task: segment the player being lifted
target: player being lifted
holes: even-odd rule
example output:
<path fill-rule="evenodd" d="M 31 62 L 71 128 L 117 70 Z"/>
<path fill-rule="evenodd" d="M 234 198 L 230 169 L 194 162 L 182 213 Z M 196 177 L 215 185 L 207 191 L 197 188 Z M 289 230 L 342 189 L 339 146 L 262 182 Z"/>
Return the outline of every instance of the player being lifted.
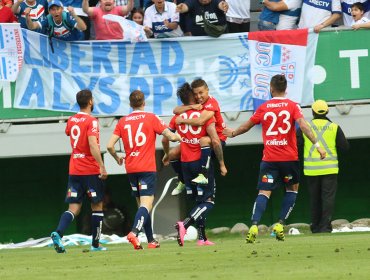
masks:
<path fill-rule="evenodd" d="M 70 137 L 72 151 L 69 163 L 69 175 L 66 199 L 65 200 L 69 205 L 68 211 L 66 211 L 62 214 L 56 231 L 51 233 L 52 242 L 57 253 L 64 253 L 65 249 L 61 241 L 64 233 L 67 228 L 73 220 L 80 212 L 82 206 L 82 202 L 85 196 L 88 196 L 91 202 L 92 215 L 91 219 L 92 231 L 92 242 L 91 251 L 103 251 L 107 249 L 99 245 L 103 218 L 103 210 L 104 184 L 102 180 L 107 179 L 107 173 L 101 156 L 99 142 L 99 127 L 98 120 L 91 115 L 94 106 L 93 97 L 91 91 L 86 89 L 77 92 L 76 99 L 81 111 L 68 119 L 65 131 L 66 135 Z"/>
<path fill-rule="evenodd" d="M 214 117 L 215 119 L 215 124 L 217 133 L 223 148 L 225 145 L 226 137 L 222 134 L 225 124 L 221 114 L 220 106 L 215 98 L 209 95 L 209 89 L 207 83 L 202 79 L 195 79 L 191 84 L 192 90 L 195 100 L 198 104 L 194 104 L 179 106 L 174 109 L 174 114 L 180 114 L 192 109 L 204 109 L 199 118 L 187 119 L 181 118 L 177 118 L 176 123 L 179 124 L 185 124 L 193 126 L 200 126 L 205 124 L 210 119 Z M 208 184 L 208 169 L 211 156 L 213 157 L 210 138 L 207 137 L 200 140 L 201 150 L 201 161 L 202 169 L 200 173 L 197 177 L 193 179 L 193 183 Z M 180 157 L 180 150 L 175 148 L 170 150 L 170 157 L 171 163 L 174 169 L 179 175 L 180 182 L 182 177 L 180 164 L 178 160 Z M 184 189 L 184 185 L 180 183 L 171 194 L 176 195 Z M 225 173 L 221 168 L 221 174 Z M 216 139 L 211 138 L 212 142 Z"/>
<path fill-rule="evenodd" d="M 272 191 L 280 185 L 285 186 L 285 193 L 278 222 L 273 227 L 273 231 L 276 235 L 276 239 L 281 241 L 285 240 L 283 225 L 294 207 L 298 191 L 299 183 L 299 165 L 296 138 L 295 122 L 298 124 L 302 131 L 316 147 L 322 159 L 326 156 L 325 152 L 319 145 L 313 133 L 303 117 L 300 106 L 286 97 L 287 82 L 284 75 L 276 75 L 271 78 L 270 87 L 272 99 L 262 104 L 253 115 L 250 119 L 235 129 L 228 128 L 224 129 L 223 134 L 229 137 L 234 137 L 247 132 L 257 124 L 262 124 L 262 135 L 264 146 L 262 161 L 261 161 L 257 188 L 259 192 L 254 204 L 252 216 L 252 225 L 246 238 L 247 243 L 254 243 L 255 239 L 258 234 L 258 224 L 265 210 Z"/>
<path fill-rule="evenodd" d="M 227 171 L 223 158 L 223 153 L 221 144 L 216 131 L 214 117 L 210 118 L 203 126 L 193 126 L 185 124 L 179 125 L 175 125 L 176 118 L 190 119 L 199 118 L 203 112 L 194 109 L 190 109 L 180 115 L 175 115 L 169 124 L 169 128 L 174 131 L 176 130 L 181 136 L 180 151 L 181 149 L 181 166 L 187 194 L 196 201 L 196 206 L 190 211 L 189 216 L 183 221 L 176 222 L 176 228 L 178 232 L 177 240 L 179 245 L 183 247 L 186 230 L 191 224 L 196 223 L 198 230 L 198 246 L 209 245 L 215 244 L 208 240 L 205 233 L 205 227 L 206 217 L 208 213 L 214 206 L 215 190 L 214 174 L 213 169 L 213 164 L 210 162 L 208 183 L 200 185 L 192 181 L 200 173 L 202 168 L 201 163 L 201 148 L 199 143 L 201 138 L 212 138 L 213 149 L 219 162 L 220 168 L 222 175 L 226 175 Z M 191 88 L 189 84 L 185 83 L 178 89 L 177 94 L 184 105 L 190 105 L 195 103 Z M 164 164 L 167 165 L 169 160 L 168 157 L 169 144 L 167 139 L 162 140 L 165 151 L 165 155 L 163 159 Z"/>
<path fill-rule="evenodd" d="M 129 180 L 133 194 L 136 198 L 138 206 L 138 210 L 135 216 L 134 223 L 132 230 L 127 236 L 128 240 L 136 250 L 143 249 L 137 236 L 143 227 L 148 240 L 148 248 L 159 248 L 159 242 L 154 239 L 151 224 L 150 212 L 152 208 L 155 193 L 156 181 L 155 139 L 157 134 L 162 135 L 172 141 L 181 141 L 180 136 L 171 132 L 164 123 L 154 113 L 144 112 L 145 102 L 144 95 L 141 91 L 135 90 L 130 95 L 129 99 L 133 112 L 119 120 L 108 144 L 107 149 L 119 165 L 122 165 L 124 160 Z M 119 138 L 122 139 L 126 156 L 125 158 L 118 156 L 114 147 Z"/>

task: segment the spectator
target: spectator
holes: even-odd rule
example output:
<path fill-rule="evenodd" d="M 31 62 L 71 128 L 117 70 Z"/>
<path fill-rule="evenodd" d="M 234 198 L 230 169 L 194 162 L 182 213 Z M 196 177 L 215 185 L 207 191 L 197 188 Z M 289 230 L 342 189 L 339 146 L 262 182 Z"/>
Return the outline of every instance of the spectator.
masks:
<path fill-rule="evenodd" d="M 46 18 L 46 13 L 44 12 L 48 9 L 48 5 L 46 0 L 17 0 L 19 1 L 15 2 L 12 8 L 13 13 L 18 17 L 18 20 L 22 28 L 28 29 L 26 21 L 26 17 L 24 13 L 27 8 L 31 9 L 29 13 L 31 20 L 35 22 L 38 21 L 40 22 Z M 42 28 L 39 28 L 33 31 L 35 31 L 40 33 L 44 33 L 47 31 L 40 29 Z"/>
<path fill-rule="evenodd" d="M 270 10 L 268 7 L 264 6 L 260 14 L 258 24 L 258 29 L 259 31 L 263 31 L 276 30 L 277 25 L 279 21 L 279 16 L 280 14 L 281 13 Z M 276 2 L 280 0 L 274 0 Z"/>
<path fill-rule="evenodd" d="M 302 4 L 302 0 L 283 0 L 278 2 L 274 2 L 269 0 L 265 0 L 263 3 L 265 7 L 274 12 L 279 12 L 279 16 L 278 23 L 275 30 L 286 30 L 297 29 L 297 25 L 301 11 Z"/>
<path fill-rule="evenodd" d="M 13 23 L 18 22 L 17 19 L 13 13 L 11 8 L 3 3 L 4 2 L 0 2 L 0 23 Z"/>
<path fill-rule="evenodd" d="M 124 16 L 128 14 L 132 10 L 133 6 L 133 0 L 129 0 L 128 5 L 124 6 L 115 6 L 114 0 L 100 0 L 100 7 L 89 7 L 89 3 L 88 0 L 83 0 L 82 6 L 84 11 L 89 17 L 92 21 L 94 26 L 95 34 L 95 39 L 98 40 L 124 39 L 124 33 L 118 22 L 108 21 L 103 18 L 104 15 L 111 14 L 120 16 Z"/>
<path fill-rule="evenodd" d="M 353 17 L 353 20 L 351 25 L 352 27 L 352 29 L 357 30 L 361 28 L 370 28 L 370 20 L 365 16 L 364 15 L 364 6 L 362 3 L 358 2 L 356 3 L 354 3 L 351 7 L 351 13 Z"/>
<path fill-rule="evenodd" d="M 143 25 L 144 23 L 144 12 L 142 8 L 134 8 L 131 13 L 131 17 L 130 15 L 131 20 L 140 25 Z"/>
<path fill-rule="evenodd" d="M 13 4 L 13 1 L 11 0 L 1 0 L 0 3 L 1 6 L 5 6 L 9 8 L 11 8 Z"/>
<path fill-rule="evenodd" d="M 64 7 L 60 0 L 52 0 L 49 4 L 49 15 L 42 21 L 33 22 L 29 16 L 30 8 L 26 8 L 25 12 L 27 23 L 28 28 L 31 30 L 41 28 L 48 31 L 50 37 L 54 37 L 61 40 L 68 41 L 74 41 L 83 39 L 83 35 L 82 31 L 86 30 L 86 25 L 82 19 L 78 16 L 76 14 L 73 7 L 68 7 L 68 12 L 64 11 Z"/>
<path fill-rule="evenodd" d="M 144 29 L 147 34 L 147 37 L 151 37 L 152 35 L 156 38 L 177 37 L 183 36 L 183 32 L 179 26 L 179 14 L 176 10 L 176 5 L 173 3 L 167 2 L 164 0 L 151 0 L 155 3 L 149 7 L 145 10 L 144 23 Z"/>
<path fill-rule="evenodd" d="M 332 228 L 331 221 L 334 210 L 335 198 L 337 187 L 337 181 L 339 169 L 338 162 L 338 151 L 343 152 L 349 150 L 349 144 L 343 132 L 339 126 L 327 118 L 329 110 L 327 103 L 322 100 L 317 100 L 312 105 L 313 120 L 308 122 L 318 140 L 319 145 L 325 150 L 328 156 L 324 159 L 320 159 L 320 154 L 316 151 L 315 147 L 301 131 L 297 132 L 298 145 L 304 148 L 304 173 L 307 179 L 308 188 L 311 200 L 311 229 L 312 233 L 332 232 Z"/>
<path fill-rule="evenodd" d="M 227 25 L 228 27 L 228 32 L 230 33 L 249 32 L 250 30 L 250 0 L 228 0 L 229 8 L 226 14 Z"/>
<path fill-rule="evenodd" d="M 188 23 L 189 25 L 189 35 L 194 36 L 205 36 L 210 35 L 206 33 L 204 27 L 204 20 L 206 20 L 213 24 L 217 26 L 226 26 L 226 17 L 225 13 L 227 12 L 229 7 L 227 2 L 222 0 L 187 0 L 183 3 L 180 3 L 177 7 L 177 11 L 180 13 L 189 13 Z"/>
<path fill-rule="evenodd" d="M 343 15 L 343 21 L 344 25 L 350 27 L 352 26 L 353 16 L 351 12 L 351 7 L 354 3 L 359 2 L 363 4 L 364 6 L 364 16 L 368 18 L 370 18 L 370 0 L 341 0 L 341 4 Z"/>
<path fill-rule="evenodd" d="M 342 12 L 340 0 L 332 0 L 327 2 L 319 1 L 314 1 L 304 0 L 303 2 L 301 16 L 298 27 L 301 28 L 314 28 L 314 32 L 318 33 L 324 28 L 333 24 L 342 17 Z M 327 8 L 326 3 L 328 6 Z"/>

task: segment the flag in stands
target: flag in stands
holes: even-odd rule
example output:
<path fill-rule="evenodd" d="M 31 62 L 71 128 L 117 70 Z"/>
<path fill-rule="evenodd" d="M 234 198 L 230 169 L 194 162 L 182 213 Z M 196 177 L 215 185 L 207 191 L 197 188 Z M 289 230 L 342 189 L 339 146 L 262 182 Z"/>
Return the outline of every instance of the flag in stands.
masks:
<path fill-rule="evenodd" d="M 314 65 L 316 47 L 317 43 L 318 35 L 305 29 L 298 30 L 268 31 L 250 32 L 248 36 L 250 55 L 252 92 L 254 109 L 257 109 L 262 103 L 271 98 L 269 84 L 272 76 L 279 74 L 284 74 L 288 80 L 287 97 L 298 103 L 308 104 L 313 101 L 313 85 L 310 73 Z"/>
<path fill-rule="evenodd" d="M 19 23 L 4 23 L 0 25 L 0 81 L 9 81 L 13 82 L 15 81 L 22 66 L 23 61 L 24 47 L 22 33 Z"/>

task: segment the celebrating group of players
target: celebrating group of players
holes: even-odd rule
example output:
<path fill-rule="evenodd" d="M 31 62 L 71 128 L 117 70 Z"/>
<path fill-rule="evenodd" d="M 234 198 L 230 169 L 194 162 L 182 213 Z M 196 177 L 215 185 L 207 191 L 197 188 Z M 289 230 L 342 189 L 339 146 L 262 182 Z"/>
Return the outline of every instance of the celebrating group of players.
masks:
<path fill-rule="evenodd" d="M 253 243 L 258 233 L 257 225 L 265 209 L 272 190 L 282 184 L 286 189 L 279 221 L 273 228 L 278 240 L 284 240 L 283 225 L 294 205 L 298 190 L 299 171 L 295 129 L 295 122 L 299 125 L 303 132 L 315 146 L 321 157 L 325 158 L 325 152 L 317 142 L 314 135 L 304 119 L 299 105 L 284 97 L 287 85 L 284 75 L 277 75 L 271 78 L 270 88 L 272 99 L 261 105 L 249 120 L 236 129 L 225 128 L 218 102 L 210 95 L 206 82 L 201 79 L 194 80 L 190 86 L 187 82 L 178 89 L 177 94 L 183 105 L 174 109 L 175 115 L 168 126 L 154 114 L 144 111 L 145 104 L 144 95 L 140 90 L 133 91 L 129 98 L 133 112 L 119 120 L 108 144 L 107 149 L 119 165 L 125 164 L 132 192 L 136 198 L 138 206 L 132 229 L 126 237 L 136 250 L 143 248 L 138 238 L 138 233 L 144 229 L 148 242 L 148 248 L 159 248 L 160 244 L 153 236 L 150 213 L 154 199 L 156 184 L 155 135 L 163 135 L 162 143 L 165 154 L 162 162 L 166 165 L 170 163 L 178 174 L 179 180 L 185 187 L 187 195 L 194 200 L 195 206 L 184 220 L 176 223 L 178 245 L 184 246 L 184 237 L 189 226 L 195 224 L 198 230 L 198 246 L 215 245 L 206 237 L 205 224 L 207 215 L 214 206 L 215 186 L 213 158 L 218 160 L 221 175 L 225 176 L 227 172 L 223 157 L 223 149 L 227 137 L 234 137 L 246 132 L 256 124 L 261 124 L 264 148 L 257 188 L 259 192 L 253 208 L 252 225 L 247 236 L 247 242 Z M 107 250 L 99 242 L 103 217 L 102 202 L 104 191 L 104 180 L 107 176 L 99 146 L 99 127 L 97 119 L 91 116 L 94 104 L 91 90 L 82 90 L 75 95 L 81 111 L 68 119 L 66 133 L 70 138 L 72 150 L 70 161 L 66 201 L 70 206 L 61 216 L 59 224 L 51 236 L 56 252 L 64 253 L 65 249 L 61 240 L 66 229 L 80 211 L 85 194 L 90 198 L 92 211 L 92 242 L 91 251 L 102 251 Z M 114 145 L 120 139 L 124 142 L 125 158 L 117 155 Z M 181 142 L 178 146 L 170 149 L 168 141 Z"/>

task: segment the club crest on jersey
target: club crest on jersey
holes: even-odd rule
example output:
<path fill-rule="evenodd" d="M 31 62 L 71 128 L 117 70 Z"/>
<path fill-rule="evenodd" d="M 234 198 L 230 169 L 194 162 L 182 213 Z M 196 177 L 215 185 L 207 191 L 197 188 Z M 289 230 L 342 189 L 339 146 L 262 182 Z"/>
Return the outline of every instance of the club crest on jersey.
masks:
<path fill-rule="evenodd" d="M 70 197 L 68 198 L 73 197 L 77 197 L 77 193 L 78 194 L 76 190 L 71 187 L 70 187 L 67 192 L 67 197 Z"/>
<path fill-rule="evenodd" d="M 274 181 L 273 177 L 269 174 L 265 174 L 267 175 L 263 175 L 262 178 L 262 182 L 265 183 L 273 183 Z"/>

